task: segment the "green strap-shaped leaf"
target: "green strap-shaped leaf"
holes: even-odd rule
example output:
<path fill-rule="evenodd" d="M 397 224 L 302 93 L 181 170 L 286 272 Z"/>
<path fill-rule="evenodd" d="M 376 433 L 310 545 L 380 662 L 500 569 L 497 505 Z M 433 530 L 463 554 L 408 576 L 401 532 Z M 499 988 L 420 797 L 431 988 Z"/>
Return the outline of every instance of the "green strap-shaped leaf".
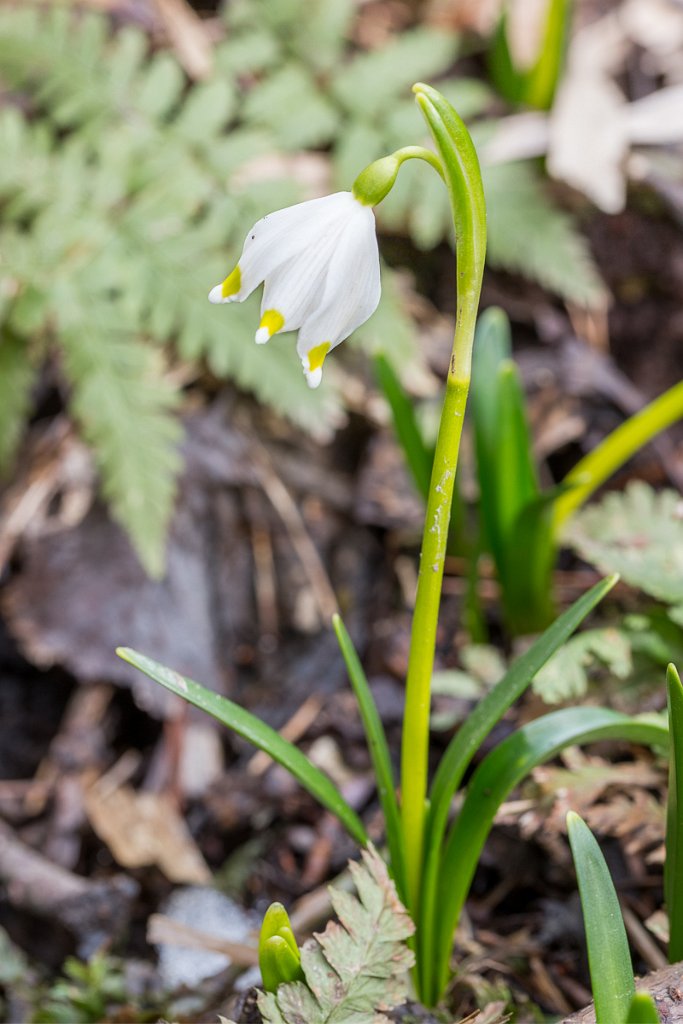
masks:
<path fill-rule="evenodd" d="M 377 377 L 385 398 L 390 406 L 396 435 L 417 488 L 421 496 L 426 498 L 428 494 L 432 468 L 433 454 L 426 444 L 416 418 L 412 403 L 402 386 L 401 382 L 391 364 L 384 355 L 380 354 L 375 359 L 375 366 Z"/>
<path fill-rule="evenodd" d="M 669 787 L 667 807 L 666 857 L 665 868 L 665 897 L 669 919 L 670 933 L 668 955 L 671 963 L 683 960 L 683 688 L 677 669 L 670 664 L 667 670 L 667 682 L 670 746 Z"/>
<path fill-rule="evenodd" d="M 540 491 L 530 432 L 527 420 L 525 399 L 517 367 L 513 361 L 509 321 L 504 312 L 494 307 L 485 311 L 478 320 L 473 358 L 473 377 L 472 404 L 481 518 L 502 587 L 506 624 L 513 633 L 540 631 L 553 619 L 550 572 L 555 556 L 555 547 L 549 526 L 555 494 L 547 496 Z M 519 534 L 520 524 L 532 538 L 532 544 L 526 544 Z"/>
<path fill-rule="evenodd" d="M 287 912 L 281 903 L 277 902 L 270 905 L 264 917 L 259 936 L 259 965 L 264 988 L 266 992 L 276 992 L 280 984 L 304 980 L 300 954 Z"/>
<path fill-rule="evenodd" d="M 544 34 L 537 61 L 528 76 L 523 101 L 532 106 L 542 109 L 550 109 L 558 82 L 561 74 L 568 37 L 571 14 L 571 0 L 550 0 Z"/>
<path fill-rule="evenodd" d="M 597 1024 L 616 1024 L 625 1021 L 635 993 L 632 962 L 625 928 L 617 895 L 605 859 L 592 832 L 578 814 L 570 811 L 567 817 L 567 829 L 578 881 L 588 953 L 590 975 Z"/>
<path fill-rule="evenodd" d="M 506 576 L 504 593 L 506 625 L 515 636 L 539 632 L 556 618 L 552 590 L 552 576 L 557 556 L 557 548 L 552 529 L 553 506 L 559 489 L 554 488 L 533 498 L 521 509 L 511 533 L 511 540 L 506 551 Z"/>
<path fill-rule="evenodd" d="M 594 449 L 577 463 L 565 478 L 565 482 L 576 485 L 559 498 L 555 507 L 554 523 L 555 531 L 559 532 L 565 522 L 590 496 L 595 490 L 630 458 L 658 434 L 683 417 L 683 381 L 680 381 L 623 423 L 612 432 Z"/>
<path fill-rule="evenodd" d="M 389 750 L 383 726 L 365 674 L 352 641 L 340 616 L 334 615 L 333 625 L 359 707 L 367 741 L 375 772 L 378 793 L 384 814 L 392 871 L 400 898 L 405 901 L 405 873 L 404 854 L 399 811 Z"/>
<path fill-rule="evenodd" d="M 289 771 L 309 793 L 336 816 L 355 840 L 362 845 L 367 844 L 367 836 L 361 821 L 328 777 L 313 764 L 298 748 L 283 738 L 279 733 L 252 714 L 226 698 L 183 676 L 148 657 L 129 648 L 121 647 L 117 649 L 118 656 L 193 705 L 208 713 L 267 754 Z"/>
<path fill-rule="evenodd" d="M 437 894 L 439 908 L 435 965 L 437 992 L 443 991 L 448 979 L 448 968 L 453 934 L 473 878 L 477 863 L 499 807 L 516 785 L 536 766 L 550 759 L 567 746 L 607 739 L 616 739 L 658 746 L 668 744 L 668 731 L 665 726 L 632 718 L 609 709 L 582 707 L 559 710 L 529 723 L 500 744 L 486 757 L 472 777 L 464 803 L 446 842 L 439 879 Z"/>
<path fill-rule="evenodd" d="M 564 61 L 571 11 L 571 0 L 549 0 L 538 56 L 529 68 L 516 68 L 507 40 L 507 17 L 503 14 L 488 53 L 488 64 L 492 79 L 503 96 L 512 101 L 545 110 L 551 107 L 553 99 Z"/>
<path fill-rule="evenodd" d="M 643 992 L 638 992 L 633 997 L 626 1017 L 625 1024 L 661 1024 L 655 1001 L 649 993 Z"/>
<path fill-rule="evenodd" d="M 511 357 L 512 350 L 509 320 L 504 312 L 496 307 L 491 307 L 481 314 L 477 323 L 473 353 L 473 362 L 471 404 L 480 498 L 480 509 L 488 544 L 497 567 L 502 564 L 504 547 L 499 514 L 497 469 L 500 440 L 500 384 L 499 369 L 501 364 Z"/>
<path fill-rule="evenodd" d="M 517 366 L 510 357 L 503 361 L 498 368 L 499 388 L 499 408 L 497 449 L 495 457 L 496 496 L 500 507 L 498 512 L 503 540 L 503 563 L 498 567 L 501 575 L 506 576 L 509 546 L 515 542 L 514 531 L 515 523 L 523 508 L 540 495 L 531 436 L 526 416 L 525 400 Z"/>
<path fill-rule="evenodd" d="M 275 993 L 280 985 L 303 980 L 304 976 L 299 955 L 293 953 L 291 947 L 283 936 L 276 935 L 261 943 L 259 949 L 259 964 L 263 985 L 265 991 Z"/>
<path fill-rule="evenodd" d="M 474 709 L 450 742 L 439 764 L 430 792 L 430 812 L 428 817 L 426 835 L 426 859 L 421 901 L 418 933 L 422 951 L 418 960 L 423 970 L 430 971 L 433 958 L 433 946 L 437 908 L 437 884 L 442 846 L 452 799 L 472 758 L 486 737 L 510 707 L 531 683 L 537 672 L 574 632 L 589 613 L 613 587 L 619 577 L 615 575 L 600 582 L 580 598 L 539 637 L 528 651 L 515 662 L 503 678 Z"/>

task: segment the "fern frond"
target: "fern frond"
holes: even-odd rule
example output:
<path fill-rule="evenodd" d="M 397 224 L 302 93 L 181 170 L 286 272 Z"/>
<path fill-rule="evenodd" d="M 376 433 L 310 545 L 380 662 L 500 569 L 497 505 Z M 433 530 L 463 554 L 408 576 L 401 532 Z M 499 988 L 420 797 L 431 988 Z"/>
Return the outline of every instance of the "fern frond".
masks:
<path fill-rule="evenodd" d="M 6 330 L 0 330 L 0 476 L 10 468 L 23 431 L 24 423 L 30 409 L 31 391 L 35 376 L 35 369 L 31 362 L 26 341 Z"/>
<path fill-rule="evenodd" d="M 683 523 L 680 513 L 680 493 L 667 489 L 656 491 L 643 481 L 631 481 L 623 491 L 608 492 L 599 502 L 590 503 L 576 513 L 565 527 L 563 540 L 571 546 L 581 558 L 604 573 L 618 572 L 626 583 L 641 590 L 658 601 L 675 606 L 683 606 Z"/>
<path fill-rule="evenodd" d="M 351 116 L 326 83 L 343 60 L 343 30 L 354 12 L 351 0 L 343 0 L 331 11 L 325 0 L 285 0 L 276 7 L 265 0 L 234 0 L 226 14 L 231 26 L 227 41 L 217 48 L 215 77 L 200 85 L 191 85 L 171 54 L 151 54 L 147 35 L 133 27 L 116 31 L 110 19 L 92 11 L 40 4 L 0 6 L 0 58 L 3 86 L 21 97 L 0 111 L 0 268 L 12 287 L 0 317 L 6 331 L 26 346 L 29 338 L 63 349 L 63 367 L 72 387 L 74 412 L 94 448 L 112 511 L 130 533 L 147 566 L 160 572 L 160 532 L 169 519 L 177 462 L 170 387 L 153 381 L 153 345 L 173 347 L 183 359 L 203 359 L 216 376 L 229 377 L 299 425 L 323 436 L 341 418 L 332 366 L 325 390 L 308 391 L 290 337 L 274 339 L 265 351 L 253 344 L 256 311 L 249 305 L 220 310 L 206 303 L 207 292 L 237 258 L 247 229 L 266 212 L 302 199 L 301 189 L 283 169 L 275 180 L 244 175 L 244 165 L 275 150 L 329 142 Z M 401 74 L 382 84 L 393 93 L 408 79 L 447 65 L 456 45 L 442 34 L 416 33 L 379 58 L 382 67 L 402 58 Z M 416 354 L 408 317 L 386 274 L 382 308 L 362 333 L 364 343 L 387 349 L 387 356 L 403 363 Z M 20 387 L 3 410 L 9 422 L 27 411 Z M 344 71 L 366 67 L 353 58 Z M 306 33 L 301 33 L 302 11 L 306 14 Z"/>
<path fill-rule="evenodd" d="M 92 444 L 102 479 L 103 491 L 115 519 L 126 529 L 145 568 L 154 577 L 162 576 L 164 567 L 164 539 L 173 508 L 180 460 L 177 447 L 181 432 L 178 421 L 171 414 L 177 402 L 174 392 L 161 376 L 153 353 L 118 324 L 93 311 L 92 320 L 64 328 L 61 333 L 64 370 L 73 390 L 71 406 L 87 440 Z"/>
<path fill-rule="evenodd" d="M 275 71 L 249 93 L 244 102 L 243 115 L 246 120 L 253 124 L 270 130 L 279 147 L 289 150 L 326 145 L 332 140 L 338 127 L 339 115 L 334 106 L 318 88 L 314 79 L 302 63 L 292 62 Z"/>
<path fill-rule="evenodd" d="M 415 81 L 422 79 L 427 80 L 445 71 L 455 59 L 459 46 L 459 38 L 453 33 L 426 27 L 419 27 L 404 32 L 389 44 L 378 50 L 357 55 L 339 70 L 331 81 L 331 94 L 348 111 L 367 120 L 380 117 L 395 98 L 407 92 Z"/>
<path fill-rule="evenodd" d="M 305 944 L 301 952 L 301 961 L 306 981 L 280 985 L 275 994 L 259 993 L 259 1008 L 265 1024 L 330 1024 L 343 1021 L 347 1024 L 380 1024 L 389 1020 L 380 1012 L 402 1004 L 407 996 L 407 977 L 415 959 L 405 943 L 414 931 L 414 926 L 399 900 L 384 863 L 373 848 L 362 852 L 363 864 L 350 863 L 350 868 L 358 896 L 331 887 L 330 892 L 333 906 L 340 923 L 330 922 L 324 932 Z"/>
<path fill-rule="evenodd" d="M 487 206 L 488 234 L 487 258 L 492 265 L 527 276 L 571 302 L 588 307 L 605 306 L 607 291 L 593 260 L 586 240 L 578 231 L 573 220 L 569 215 L 552 204 L 545 193 L 540 179 L 528 161 L 482 167 Z"/>
<path fill-rule="evenodd" d="M 141 31 L 128 27 L 112 38 L 108 20 L 102 15 L 91 12 L 75 18 L 67 6 L 48 9 L 27 4 L 21 9 L 8 8 L 0 11 L 0 64 L 5 82 L 17 89 L 30 89 L 39 104 L 49 111 L 55 122 L 64 128 L 79 125 L 101 126 L 115 111 L 118 116 L 128 113 L 131 86 L 148 48 L 146 37 Z"/>

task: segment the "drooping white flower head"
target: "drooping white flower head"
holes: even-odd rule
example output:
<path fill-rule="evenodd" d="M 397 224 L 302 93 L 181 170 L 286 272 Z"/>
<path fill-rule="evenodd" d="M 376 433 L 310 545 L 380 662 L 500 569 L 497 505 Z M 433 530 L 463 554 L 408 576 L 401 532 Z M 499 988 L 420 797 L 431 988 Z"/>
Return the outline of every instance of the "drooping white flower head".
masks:
<path fill-rule="evenodd" d="M 369 318 L 377 307 L 380 296 L 379 256 L 372 208 L 355 198 L 351 192 L 340 192 L 274 212 L 257 222 L 247 235 L 239 262 L 225 280 L 210 291 L 209 300 L 213 303 L 243 301 L 264 281 L 260 324 L 255 336 L 256 343 L 266 343 L 275 333 L 299 330 L 297 348 L 309 387 L 316 387 L 321 383 L 323 362 L 327 354 Z"/>

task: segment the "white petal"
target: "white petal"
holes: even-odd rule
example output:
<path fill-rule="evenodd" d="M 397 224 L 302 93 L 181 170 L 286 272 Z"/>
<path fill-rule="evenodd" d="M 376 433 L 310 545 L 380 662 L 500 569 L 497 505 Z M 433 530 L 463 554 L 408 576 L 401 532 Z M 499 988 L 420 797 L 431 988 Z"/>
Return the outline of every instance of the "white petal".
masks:
<path fill-rule="evenodd" d="M 313 371 L 304 368 L 304 373 L 307 383 L 310 388 L 315 389 L 319 386 L 322 380 L 322 367 L 318 367 Z"/>
<path fill-rule="evenodd" d="M 374 218 L 371 208 L 356 204 L 356 208 L 348 219 L 336 250 L 330 262 L 322 296 L 317 310 L 306 318 L 299 333 L 297 349 L 306 371 L 308 367 L 307 354 L 314 348 L 328 341 L 333 349 L 370 317 L 377 307 L 381 293 L 379 259 Z"/>
<path fill-rule="evenodd" d="M 247 234 L 238 264 L 241 275 L 240 290 L 226 299 L 222 297 L 221 286 L 217 286 L 210 292 L 210 302 L 243 301 L 276 269 L 289 259 L 296 257 L 306 250 L 329 222 L 336 220 L 344 221 L 350 202 L 356 203 L 350 192 L 343 192 L 304 202 L 272 213 L 257 222 Z"/>
<path fill-rule="evenodd" d="M 315 313 L 322 299 L 328 268 L 345 230 L 345 219 L 337 218 L 322 226 L 313 242 L 297 256 L 292 257 L 275 269 L 266 279 L 261 306 L 262 323 L 256 334 L 256 341 L 261 343 L 277 332 L 297 330 L 306 319 Z"/>

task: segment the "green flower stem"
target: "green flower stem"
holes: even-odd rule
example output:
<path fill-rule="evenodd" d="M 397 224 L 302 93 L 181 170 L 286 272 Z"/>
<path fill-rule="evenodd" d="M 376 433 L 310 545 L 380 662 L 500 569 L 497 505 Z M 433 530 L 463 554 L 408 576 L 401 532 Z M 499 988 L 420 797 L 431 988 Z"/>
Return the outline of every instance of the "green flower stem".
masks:
<path fill-rule="evenodd" d="M 399 161 L 399 165 L 410 159 L 421 159 L 430 164 L 445 182 L 445 177 L 444 170 L 440 160 L 436 153 L 424 147 L 416 146 L 406 146 L 394 152 L 393 157 Z"/>
<path fill-rule="evenodd" d="M 401 164 L 410 159 L 421 159 L 430 164 L 444 180 L 444 171 L 438 156 L 432 151 L 420 146 L 406 146 L 387 156 L 374 161 L 366 167 L 358 176 L 352 185 L 352 193 L 363 205 L 374 206 L 381 202 L 389 193 L 395 183 Z"/>
<path fill-rule="evenodd" d="M 430 696 L 440 599 L 455 476 L 471 371 L 472 346 L 483 271 L 486 241 L 485 205 L 478 159 L 468 131 L 449 103 L 435 90 L 421 83 L 414 87 L 416 98 L 434 139 L 451 201 L 456 237 L 457 283 L 455 335 L 428 496 L 407 675 L 401 758 L 402 824 L 409 906 L 414 918 L 417 914 L 423 862 L 427 784 Z"/>
<path fill-rule="evenodd" d="M 565 478 L 564 484 L 575 484 L 556 500 L 554 512 L 554 528 L 556 535 L 575 510 L 583 504 L 592 493 L 633 455 L 656 435 L 683 417 L 683 381 L 681 381 L 627 420 L 576 465 Z"/>

